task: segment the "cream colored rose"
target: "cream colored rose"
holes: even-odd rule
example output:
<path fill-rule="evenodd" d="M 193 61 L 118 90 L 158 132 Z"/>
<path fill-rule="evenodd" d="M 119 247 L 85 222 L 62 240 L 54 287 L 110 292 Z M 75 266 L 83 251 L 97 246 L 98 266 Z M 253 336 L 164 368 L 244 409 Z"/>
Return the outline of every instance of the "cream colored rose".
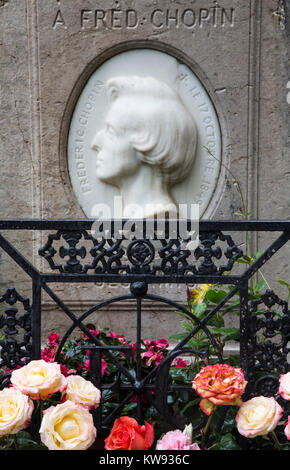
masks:
<path fill-rule="evenodd" d="M 49 363 L 43 360 L 36 360 L 28 363 L 27 365 L 13 371 L 11 377 L 11 383 L 23 393 L 34 399 L 46 399 L 59 390 L 61 392 L 66 388 L 67 384 L 66 378 L 61 373 L 60 365 L 57 363 Z"/>
<path fill-rule="evenodd" d="M 283 413 L 283 410 L 273 397 L 269 398 L 263 396 L 259 396 L 243 403 L 240 408 L 236 416 L 237 427 L 240 434 L 248 438 L 257 437 L 255 436 L 265 435 L 274 430 L 281 418 Z"/>
<path fill-rule="evenodd" d="M 27 427 L 30 421 L 34 406 L 32 400 L 27 396 L 23 394 L 18 390 L 13 387 L 9 388 L 6 388 L 0 391 L 0 437 L 2 437 L 11 434 L 15 434 Z"/>
<path fill-rule="evenodd" d="M 280 384 L 278 393 L 282 396 L 282 398 L 286 400 L 290 400 L 290 372 L 287 373 L 283 375 L 280 375 L 279 382 Z"/>
<path fill-rule="evenodd" d="M 88 409 L 71 401 L 67 401 L 54 407 L 51 407 L 45 411 L 39 432 L 40 432 L 41 441 L 47 446 L 49 450 L 86 450 L 92 445 L 96 438 L 96 428 L 94 427 L 93 418 Z"/>
<path fill-rule="evenodd" d="M 64 393 L 65 399 L 72 401 L 86 407 L 90 409 L 97 407 L 100 401 L 101 395 L 100 390 L 94 386 L 91 382 L 78 375 L 72 375 L 67 377 L 67 387 Z"/>

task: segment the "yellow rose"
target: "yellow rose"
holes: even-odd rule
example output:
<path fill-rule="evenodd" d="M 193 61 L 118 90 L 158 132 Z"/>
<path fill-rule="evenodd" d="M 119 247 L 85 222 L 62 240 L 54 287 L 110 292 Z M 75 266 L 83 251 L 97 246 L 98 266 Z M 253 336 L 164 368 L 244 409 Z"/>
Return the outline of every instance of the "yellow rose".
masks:
<path fill-rule="evenodd" d="M 12 387 L 11 388 L 7 388 L 0 391 L 0 437 L 2 437 L 11 434 L 15 434 L 27 427 L 30 421 L 32 413 L 34 407 L 33 403 L 28 396 L 24 395 L 18 390 Z"/>
<path fill-rule="evenodd" d="M 27 365 L 13 371 L 11 377 L 11 383 L 24 394 L 29 396 L 34 399 L 41 399 L 43 400 L 48 398 L 53 394 L 58 391 L 62 392 L 66 388 L 67 384 L 66 378 L 61 373 L 60 365 L 56 363 L 49 363 L 43 360 L 36 360 L 28 363 Z"/>
<path fill-rule="evenodd" d="M 255 397 L 243 403 L 240 408 L 236 416 L 237 427 L 240 434 L 248 438 L 251 438 L 267 434 L 275 429 L 283 414 L 283 410 L 273 397 L 270 398 L 262 396 Z"/>
<path fill-rule="evenodd" d="M 53 406 L 46 410 L 44 414 L 40 429 L 40 433 L 41 441 L 47 446 L 49 450 L 86 450 L 92 445 L 96 438 L 96 428 L 94 427 L 93 418 L 87 408 L 70 401 L 67 401 L 54 407 Z"/>
<path fill-rule="evenodd" d="M 100 390 L 94 386 L 91 382 L 78 375 L 72 375 L 67 378 L 67 387 L 64 393 L 65 399 L 89 408 L 89 409 L 97 407 L 100 401 L 101 395 Z"/>
<path fill-rule="evenodd" d="M 191 291 L 190 295 L 194 301 L 194 304 L 198 304 L 202 302 L 204 299 L 205 295 L 212 286 L 214 286 L 214 284 L 200 284 L 202 285 L 198 285 Z"/>

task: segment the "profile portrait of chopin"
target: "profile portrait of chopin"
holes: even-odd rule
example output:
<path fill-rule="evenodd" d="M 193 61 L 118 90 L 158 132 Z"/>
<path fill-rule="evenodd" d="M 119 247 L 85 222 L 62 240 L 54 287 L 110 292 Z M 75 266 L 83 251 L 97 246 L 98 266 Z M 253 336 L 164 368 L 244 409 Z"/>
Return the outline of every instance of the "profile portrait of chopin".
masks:
<path fill-rule="evenodd" d="M 122 198 L 125 215 L 128 207 L 137 209 L 130 212 L 131 216 L 139 217 L 141 207 L 141 218 L 147 218 L 166 214 L 172 217 L 178 216 L 177 206 L 170 192 L 170 188 L 185 179 L 191 172 L 194 163 L 197 143 L 197 132 L 194 120 L 177 92 L 170 86 L 163 82 L 152 77 L 128 76 L 121 76 L 109 79 L 106 83 L 106 90 L 108 102 L 108 109 L 103 126 L 93 138 L 92 149 L 96 151 L 96 174 L 98 179 L 104 183 L 116 186 L 119 190 Z"/>

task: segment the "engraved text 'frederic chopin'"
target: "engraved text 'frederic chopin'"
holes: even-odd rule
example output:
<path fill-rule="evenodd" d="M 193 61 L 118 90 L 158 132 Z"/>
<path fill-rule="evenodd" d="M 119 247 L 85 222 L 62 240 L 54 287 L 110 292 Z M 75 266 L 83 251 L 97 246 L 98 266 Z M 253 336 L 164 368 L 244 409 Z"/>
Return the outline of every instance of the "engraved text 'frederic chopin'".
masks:
<path fill-rule="evenodd" d="M 147 12 L 142 14 L 133 9 L 82 9 L 78 12 L 80 31 L 101 30 L 117 30 L 126 29 L 131 30 L 148 25 L 156 32 L 176 28 L 191 29 L 202 28 L 208 25 L 215 28 L 222 27 L 233 27 L 235 19 L 235 8 L 225 8 L 217 4 L 208 8 L 201 8 L 197 9 L 181 7 L 177 8 L 153 8 Z M 58 9 L 54 17 L 53 24 L 53 29 L 63 28 L 67 30 L 70 26 L 66 18 L 65 10 Z"/>

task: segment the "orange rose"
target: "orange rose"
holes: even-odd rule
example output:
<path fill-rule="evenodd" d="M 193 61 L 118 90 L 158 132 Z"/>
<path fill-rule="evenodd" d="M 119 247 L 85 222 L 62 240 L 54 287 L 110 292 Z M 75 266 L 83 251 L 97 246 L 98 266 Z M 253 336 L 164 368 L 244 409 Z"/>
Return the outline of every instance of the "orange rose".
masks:
<path fill-rule="evenodd" d="M 145 421 L 145 425 L 139 425 L 135 419 L 127 416 L 124 416 L 120 418 L 115 420 L 114 425 L 109 436 L 105 439 L 105 450 L 147 450 L 152 444 L 154 440 L 154 435 L 153 426 L 146 422 Z"/>
<path fill-rule="evenodd" d="M 192 382 L 192 387 L 203 399 L 200 404 L 202 411 L 209 415 L 217 405 L 241 405 L 242 402 L 241 397 L 243 395 L 247 382 L 245 381 L 243 371 L 239 368 L 234 368 L 226 364 L 217 364 L 213 365 L 209 365 L 201 369 Z"/>

